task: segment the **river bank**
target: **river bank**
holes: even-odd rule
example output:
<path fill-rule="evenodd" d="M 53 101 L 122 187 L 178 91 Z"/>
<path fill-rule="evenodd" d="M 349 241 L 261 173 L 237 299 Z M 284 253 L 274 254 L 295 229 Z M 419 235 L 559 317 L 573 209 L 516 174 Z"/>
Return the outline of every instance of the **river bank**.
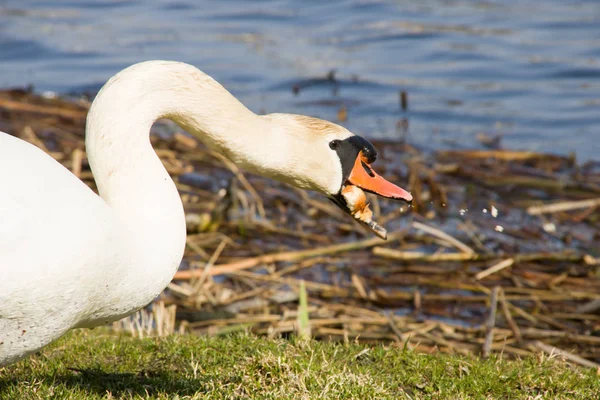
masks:
<path fill-rule="evenodd" d="M 424 152 L 406 142 L 374 141 L 381 153 L 376 166 L 388 179 L 409 187 L 416 201 L 410 206 L 371 198 L 375 219 L 390 231 L 388 241 L 377 240 L 338 211 L 327 199 L 239 171 L 227 159 L 212 153 L 170 123 L 162 122 L 154 126 L 153 145 L 179 188 L 188 219 L 188 246 L 180 271 L 152 309 L 115 327 L 139 334 L 166 334 L 176 331 L 213 336 L 241 330 L 272 338 L 299 333 L 299 307 L 303 284 L 308 298 L 300 313 L 305 316 L 312 337 L 323 340 L 401 345 L 422 353 L 441 352 L 468 355 L 526 357 L 541 353 L 558 354 L 581 366 L 598 368 L 600 360 L 600 269 L 597 243 L 600 238 L 600 163 L 578 164 L 575 157 L 496 149 Z M 95 185 L 86 160 L 83 137 L 87 100 L 48 98 L 23 90 L 0 91 L 0 129 L 32 142 L 58 160 L 93 189 Z"/>

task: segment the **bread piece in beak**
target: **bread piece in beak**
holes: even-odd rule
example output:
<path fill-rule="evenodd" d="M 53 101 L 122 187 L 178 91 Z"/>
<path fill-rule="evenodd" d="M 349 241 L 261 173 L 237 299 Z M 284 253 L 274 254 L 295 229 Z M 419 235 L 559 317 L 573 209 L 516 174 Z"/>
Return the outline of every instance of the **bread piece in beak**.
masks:
<path fill-rule="evenodd" d="M 354 217 L 353 218 L 373 231 L 375 234 L 383 239 L 387 239 L 387 230 L 372 220 L 372 213 L 367 202 L 365 193 L 359 188 L 353 185 L 347 185 L 342 188 L 341 195 L 345 202 L 345 207 L 341 207 L 349 214 Z"/>

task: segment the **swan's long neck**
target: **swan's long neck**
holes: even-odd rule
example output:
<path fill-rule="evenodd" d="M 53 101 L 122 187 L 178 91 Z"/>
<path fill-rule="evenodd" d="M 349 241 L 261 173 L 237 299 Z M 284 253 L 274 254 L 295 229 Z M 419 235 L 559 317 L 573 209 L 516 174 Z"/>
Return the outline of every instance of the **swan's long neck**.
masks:
<path fill-rule="evenodd" d="M 185 243 L 185 222 L 182 205 L 177 189 L 152 147 L 149 138 L 150 128 L 157 119 L 165 117 L 171 119 L 189 131 L 201 137 L 207 144 L 223 151 L 244 152 L 249 143 L 242 143 L 243 133 L 249 130 L 261 131 L 262 120 L 247 109 L 210 77 L 190 66 L 182 63 L 152 61 L 134 65 L 119 73 L 106 84 L 95 99 L 87 118 L 86 144 L 89 160 L 101 198 L 111 207 L 127 234 L 129 248 L 133 248 L 132 261 L 121 280 L 131 283 L 130 288 L 145 291 L 149 301 L 167 285 L 181 261 Z M 143 295 L 137 302 L 147 301 Z"/>
<path fill-rule="evenodd" d="M 249 110 L 212 78 L 190 65 L 175 62 L 149 61 L 129 67 L 111 79 L 99 93 L 89 113 L 87 144 L 92 167 L 101 196 L 114 208 L 121 210 L 127 215 L 135 215 L 137 209 L 147 202 L 146 208 L 160 207 L 162 187 L 167 184 L 155 185 L 156 176 L 166 177 L 166 173 L 151 148 L 148 138 L 149 129 L 156 119 L 164 117 L 171 119 L 215 150 L 222 153 L 242 168 L 264 176 L 284 181 L 298 187 L 311 190 L 331 191 L 333 186 L 338 185 L 342 177 L 324 175 L 318 183 L 318 170 L 334 170 L 325 162 L 330 156 L 328 147 L 315 144 L 309 129 L 298 116 L 279 114 L 258 116 Z"/>
<path fill-rule="evenodd" d="M 149 132 L 152 125 L 158 118 L 169 118 L 187 130 L 199 136 L 208 145 L 224 152 L 244 150 L 248 143 L 256 146 L 257 135 L 251 140 L 244 136 L 250 130 L 267 132 L 261 128 L 262 120 L 244 106 L 212 78 L 187 64 L 172 62 L 151 61 L 137 64 L 124 70 L 111 79 L 99 93 L 90 110 L 87 121 L 86 145 L 88 149 L 90 161 L 101 197 L 116 210 L 121 210 L 128 215 L 146 204 L 159 204 L 170 196 L 161 195 L 163 189 L 174 193 L 172 184 L 158 181 L 169 181 L 167 173 L 150 145 Z"/>

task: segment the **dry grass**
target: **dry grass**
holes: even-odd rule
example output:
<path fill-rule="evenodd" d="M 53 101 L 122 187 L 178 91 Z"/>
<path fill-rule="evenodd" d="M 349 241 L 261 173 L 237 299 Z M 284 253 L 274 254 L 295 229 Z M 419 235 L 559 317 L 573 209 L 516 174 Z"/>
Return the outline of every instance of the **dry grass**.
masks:
<path fill-rule="evenodd" d="M 412 208 L 384 200 L 371 199 L 375 219 L 392 230 L 387 243 L 373 238 L 321 197 L 253 176 L 246 176 L 222 157 L 209 152 L 191 138 L 165 123 L 156 125 L 152 143 L 180 189 L 188 220 L 188 247 L 179 273 L 160 299 L 166 307 L 177 306 L 177 328 L 171 316 L 162 333 L 181 329 L 200 335 L 216 336 L 244 330 L 274 338 L 297 332 L 300 282 L 304 283 L 308 295 L 306 308 L 312 336 L 323 340 L 395 343 L 426 353 L 484 354 L 523 357 L 545 352 L 575 355 L 570 361 L 595 368 L 600 360 L 600 269 L 597 243 L 600 238 L 600 166 L 593 162 L 579 166 L 572 157 L 510 151 L 451 151 L 427 154 L 404 143 L 376 143 L 380 150 L 379 168 L 391 181 L 408 182 L 415 200 Z M 38 145 L 94 187 L 84 151 L 83 134 L 86 104 L 44 99 L 22 91 L 0 92 L 0 128 Z M 123 329 L 148 335 L 158 317 L 147 314 Z"/>

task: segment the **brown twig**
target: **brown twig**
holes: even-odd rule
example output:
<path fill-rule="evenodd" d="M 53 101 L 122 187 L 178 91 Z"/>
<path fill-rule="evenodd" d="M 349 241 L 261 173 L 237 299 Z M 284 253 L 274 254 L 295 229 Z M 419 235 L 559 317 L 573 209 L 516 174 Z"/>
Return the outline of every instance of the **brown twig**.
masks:
<path fill-rule="evenodd" d="M 567 201 L 537 206 L 531 206 L 527 208 L 527 212 L 531 215 L 537 215 L 550 213 L 554 213 L 579 209 L 584 208 L 592 208 L 600 206 L 600 197 L 595 199 L 584 200 L 578 201 Z"/>
<path fill-rule="evenodd" d="M 262 256 L 254 257 L 231 263 L 218 265 L 212 268 L 210 272 L 211 275 L 218 275 L 231 273 L 237 271 L 254 267 L 260 264 L 266 264 L 285 261 L 292 262 L 307 258 L 332 254 L 362 249 L 375 246 L 387 242 L 378 238 L 371 238 L 359 241 L 326 246 L 314 249 L 267 254 Z M 178 271 L 175 275 L 173 279 L 178 280 L 185 279 L 189 279 L 199 274 L 197 271 L 192 271 L 187 270 L 183 271 Z M 388 235 L 387 243 L 397 241 L 403 237 L 405 231 L 398 231 Z"/>
<path fill-rule="evenodd" d="M 491 267 L 476 274 L 475 277 L 476 280 L 480 280 L 488 276 L 500 271 L 513 265 L 514 264 L 514 260 L 513 258 L 509 258 L 507 259 L 502 261 L 492 266 Z"/>
<path fill-rule="evenodd" d="M 570 353 L 566 351 L 553 346 L 548 345 L 540 341 L 534 341 L 533 344 L 535 347 L 545 352 L 550 355 L 557 355 L 567 360 L 580 365 L 587 367 L 596 369 L 600 369 L 600 364 L 583 358 L 575 354 Z"/>
<path fill-rule="evenodd" d="M 497 286 L 493 288 L 490 298 L 490 309 L 486 325 L 486 330 L 485 341 L 483 347 L 483 356 L 487 358 L 490 354 L 493 341 L 493 337 L 496 320 L 496 315 L 498 295 L 500 288 Z"/>
<path fill-rule="evenodd" d="M 510 311 L 507 301 L 506 301 L 504 292 L 501 288 L 499 294 L 499 299 L 501 304 L 504 316 L 515 337 L 518 343 L 522 341 L 522 336 L 520 330 L 518 326 L 514 320 Z"/>
<path fill-rule="evenodd" d="M 416 221 L 411 224 L 416 229 L 421 230 L 437 237 L 445 241 L 446 241 L 460 250 L 464 253 L 469 254 L 474 254 L 474 250 L 457 239 L 436 228 L 435 228 Z"/>

